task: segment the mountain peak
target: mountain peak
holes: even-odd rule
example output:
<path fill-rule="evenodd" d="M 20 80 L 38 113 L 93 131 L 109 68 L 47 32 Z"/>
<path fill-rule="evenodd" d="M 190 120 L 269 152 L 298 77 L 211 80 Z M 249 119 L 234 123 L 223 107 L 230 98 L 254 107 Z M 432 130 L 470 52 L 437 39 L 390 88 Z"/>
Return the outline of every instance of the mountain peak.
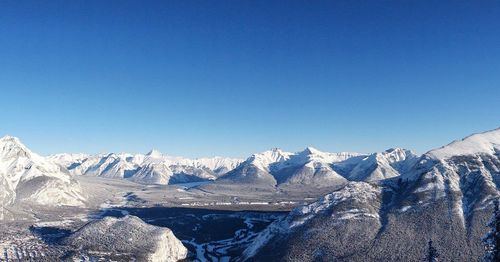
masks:
<path fill-rule="evenodd" d="M 282 149 L 277 147 L 273 148 L 272 148 L 268 151 L 275 152 L 282 152 Z"/>
<path fill-rule="evenodd" d="M 292 154 L 288 152 L 285 152 L 278 148 L 274 148 L 270 150 L 269 150 L 256 154 L 252 155 L 251 157 L 247 159 L 247 162 L 251 162 L 260 166 L 265 167 L 269 166 L 269 165 L 274 163 L 283 162 L 289 159 Z"/>
<path fill-rule="evenodd" d="M 388 149 L 387 149 L 383 152 L 387 153 L 391 153 L 395 151 L 399 151 L 403 149 L 399 148 L 390 148 Z"/>
<path fill-rule="evenodd" d="M 322 153 L 322 152 L 313 147 L 310 146 L 306 148 L 301 152 L 308 155 L 313 154 L 318 154 Z"/>
<path fill-rule="evenodd" d="M 155 149 L 153 149 L 149 151 L 146 155 L 146 156 L 153 157 L 161 157 L 162 155 L 163 154 L 159 151 Z"/>
<path fill-rule="evenodd" d="M 7 135 L 1 138 L 0 139 L 0 157 L 6 158 L 15 157 L 27 157 L 31 154 L 30 150 L 16 137 Z"/>
<path fill-rule="evenodd" d="M 0 138 L 0 143 L 5 143 L 10 142 L 15 143 L 22 144 L 19 139 L 19 138 L 13 136 L 7 135 L 4 136 Z"/>
<path fill-rule="evenodd" d="M 425 154 L 429 156 L 434 159 L 446 159 L 450 158 L 454 156 L 469 155 L 480 154 L 480 153 L 489 154 L 494 154 L 500 151 L 500 128 L 498 128 L 493 130 L 475 134 L 471 135 L 460 140 L 456 140 L 445 146 L 430 151 Z"/>

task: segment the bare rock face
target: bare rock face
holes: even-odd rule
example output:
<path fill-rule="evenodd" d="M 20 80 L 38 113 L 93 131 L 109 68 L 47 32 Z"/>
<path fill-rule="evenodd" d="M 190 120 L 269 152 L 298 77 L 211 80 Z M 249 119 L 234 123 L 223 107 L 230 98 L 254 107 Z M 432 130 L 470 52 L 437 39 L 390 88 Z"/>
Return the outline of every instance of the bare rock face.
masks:
<path fill-rule="evenodd" d="M 187 250 L 182 244 L 180 240 L 176 238 L 170 229 L 147 224 L 137 217 L 133 216 L 126 216 L 122 218 L 106 217 L 100 220 L 92 222 L 84 226 L 67 238 L 65 242 L 87 256 L 93 256 L 91 254 L 107 254 L 111 256 L 119 256 L 123 259 L 127 259 L 141 261 L 164 262 L 171 262 L 185 259 L 187 255 Z"/>

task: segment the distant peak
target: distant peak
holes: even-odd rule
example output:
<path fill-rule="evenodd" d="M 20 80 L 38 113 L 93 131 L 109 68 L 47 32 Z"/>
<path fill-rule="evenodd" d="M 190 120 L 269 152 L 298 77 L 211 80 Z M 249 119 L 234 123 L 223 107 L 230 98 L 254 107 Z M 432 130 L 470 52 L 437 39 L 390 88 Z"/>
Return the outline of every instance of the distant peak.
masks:
<path fill-rule="evenodd" d="M 403 148 L 395 147 L 397 148 L 390 148 L 382 152 L 384 154 L 400 154 L 411 155 L 415 155 L 415 153 L 411 150 Z"/>
<path fill-rule="evenodd" d="M 305 149 L 303 151 L 304 154 L 318 154 L 322 152 L 313 147 L 310 146 Z"/>
<path fill-rule="evenodd" d="M 398 150 L 402 150 L 399 148 L 390 148 L 384 151 L 386 153 L 391 153 Z"/>
<path fill-rule="evenodd" d="M 1 138 L 0 139 L 1 142 L 13 142 L 21 144 L 20 140 L 16 137 L 8 135 L 6 135 Z"/>
<path fill-rule="evenodd" d="M 9 144 L 14 145 L 18 147 L 25 148 L 24 144 L 21 142 L 19 138 L 12 136 L 7 135 L 1 138 L 0 139 L 0 143 L 5 144 Z"/>
<path fill-rule="evenodd" d="M 153 149 L 149 151 L 146 155 L 152 157 L 158 157 L 162 156 L 162 153 L 159 151 L 155 149 Z"/>
<path fill-rule="evenodd" d="M 0 155 L 4 157 L 11 156 L 28 156 L 32 153 L 29 150 L 17 137 L 7 135 L 1 138 L 0 139 L 0 144 L 2 144 L 2 147 L 0 147 Z"/>

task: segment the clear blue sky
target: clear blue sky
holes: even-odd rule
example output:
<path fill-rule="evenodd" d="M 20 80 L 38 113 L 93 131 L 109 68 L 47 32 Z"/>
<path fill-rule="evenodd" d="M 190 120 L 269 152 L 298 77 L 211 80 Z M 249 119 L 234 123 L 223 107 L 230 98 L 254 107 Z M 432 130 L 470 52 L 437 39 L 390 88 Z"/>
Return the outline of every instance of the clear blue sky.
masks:
<path fill-rule="evenodd" d="M 295 151 L 311 145 L 325 151 L 350 151 L 373 152 L 396 146 L 409 148 L 421 153 L 472 133 L 500 127 L 500 1 L 488 1 L 201 1 L 38 1 L 0 1 L 0 135 L 9 134 L 20 137 L 33 150 L 42 154 L 61 152 L 145 152 L 154 147 L 166 153 L 192 157 L 220 155 L 241 157 L 273 147 Z"/>

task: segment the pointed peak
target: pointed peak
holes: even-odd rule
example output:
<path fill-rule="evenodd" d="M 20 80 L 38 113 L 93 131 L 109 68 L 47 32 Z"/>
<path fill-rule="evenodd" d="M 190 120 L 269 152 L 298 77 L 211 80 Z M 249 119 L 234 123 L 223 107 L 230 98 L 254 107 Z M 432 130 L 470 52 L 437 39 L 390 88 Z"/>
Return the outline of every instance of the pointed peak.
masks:
<path fill-rule="evenodd" d="M 277 155 L 290 154 L 286 152 L 279 148 L 275 147 L 265 151 L 251 155 L 254 156 L 266 156 Z"/>
<path fill-rule="evenodd" d="M 316 154 L 323 153 L 317 149 L 313 147 L 310 146 L 306 148 L 302 151 L 304 154 L 308 154 L 308 155 L 312 154 Z"/>
<path fill-rule="evenodd" d="M 0 138 L 0 142 L 13 142 L 15 143 L 22 144 L 19 139 L 19 138 L 13 136 L 7 135 L 4 136 Z"/>
<path fill-rule="evenodd" d="M 8 145 L 8 147 L 16 147 L 24 149 L 22 150 L 27 150 L 26 146 L 21 142 L 19 138 L 12 136 L 7 135 L 1 138 L 0 139 L 0 144 Z"/>
<path fill-rule="evenodd" d="M 264 163 L 267 163 L 264 165 L 272 164 L 270 163 L 282 162 L 288 159 L 292 154 L 288 152 L 282 151 L 281 149 L 277 148 L 273 148 L 270 150 L 268 150 L 260 153 L 254 154 L 249 158 L 248 157 L 247 161 L 252 162 L 256 161 Z"/>
<path fill-rule="evenodd" d="M 266 152 L 277 153 L 281 153 L 285 152 L 280 148 L 277 147 L 273 148 L 272 148 Z"/>
<path fill-rule="evenodd" d="M 159 151 L 155 149 L 153 149 L 149 151 L 146 155 L 146 156 L 153 157 L 161 157 L 162 155 L 163 154 Z"/>
<path fill-rule="evenodd" d="M 387 153 L 391 153 L 395 151 L 402 150 L 399 148 L 391 148 L 387 149 L 383 152 Z"/>
<path fill-rule="evenodd" d="M 31 155 L 31 151 L 16 137 L 7 135 L 1 138 L 0 139 L 0 143 L 3 147 L 0 147 L 0 155 L 4 157 L 21 156 L 27 156 Z"/>
<path fill-rule="evenodd" d="M 397 147 L 395 148 L 390 148 L 380 153 L 384 154 L 388 154 L 411 155 L 416 155 L 413 151 L 408 149 Z"/>

